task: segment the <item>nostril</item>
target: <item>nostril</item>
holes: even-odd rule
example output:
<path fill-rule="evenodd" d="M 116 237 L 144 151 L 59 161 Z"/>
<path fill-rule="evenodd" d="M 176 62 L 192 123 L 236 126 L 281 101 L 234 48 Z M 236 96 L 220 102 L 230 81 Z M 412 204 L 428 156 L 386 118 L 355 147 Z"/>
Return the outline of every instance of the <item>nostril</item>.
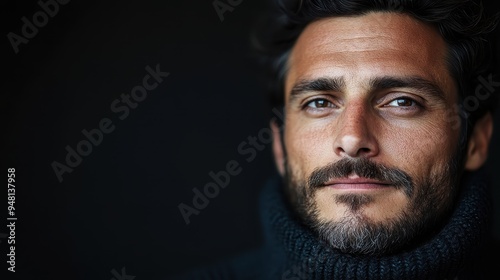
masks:
<path fill-rule="evenodd" d="M 376 141 L 370 137 L 343 137 L 336 142 L 335 146 L 335 153 L 339 156 L 357 157 L 362 156 L 369 157 L 373 156 L 378 153 Z"/>
<path fill-rule="evenodd" d="M 367 154 L 371 152 L 372 151 L 368 148 L 360 148 L 358 151 L 359 154 Z"/>

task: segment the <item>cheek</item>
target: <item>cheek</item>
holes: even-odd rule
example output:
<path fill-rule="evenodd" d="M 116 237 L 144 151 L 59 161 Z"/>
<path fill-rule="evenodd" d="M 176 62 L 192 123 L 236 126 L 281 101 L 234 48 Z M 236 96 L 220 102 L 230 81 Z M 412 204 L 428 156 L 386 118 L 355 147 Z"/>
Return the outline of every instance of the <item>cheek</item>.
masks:
<path fill-rule="evenodd" d="M 333 133 L 328 133 L 329 128 L 324 126 L 305 126 L 291 125 L 285 129 L 285 143 L 289 165 L 300 177 L 305 177 L 312 173 L 315 168 L 327 165 L 333 161 L 332 153 L 333 153 L 331 141 L 332 141 Z"/>
<path fill-rule="evenodd" d="M 433 174 L 439 174 L 443 167 L 447 165 L 456 151 L 458 132 L 452 129 L 444 122 L 430 123 L 409 129 L 394 129 L 386 130 L 392 133 L 384 135 L 386 140 L 384 146 L 383 150 L 391 159 L 394 166 L 403 170 L 419 181 Z"/>

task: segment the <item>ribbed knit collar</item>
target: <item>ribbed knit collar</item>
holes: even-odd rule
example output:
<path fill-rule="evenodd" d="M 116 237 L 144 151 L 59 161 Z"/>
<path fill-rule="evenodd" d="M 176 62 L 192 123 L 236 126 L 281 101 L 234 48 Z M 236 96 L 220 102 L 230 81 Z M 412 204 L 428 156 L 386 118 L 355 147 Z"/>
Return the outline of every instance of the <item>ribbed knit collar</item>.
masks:
<path fill-rule="evenodd" d="M 261 198 L 261 214 L 268 251 L 268 257 L 272 259 L 266 265 L 271 278 L 278 279 L 394 279 L 402 280 L 417 279 L 479 279 L 474 269 L 478 251 L 489 231 L 491 207 L 490 197 L 486 183 L 471 176 L 460 195 L 458 205 L 445 226 L 433 239 L 410 251 L 388 256 L 378 257 L 354 256 L 341 253 L 318 240 L 310 230 L 297 221 L 287 207 L 283 192 L 283 187 L 279 178 L 275 179 L 264 188 Z"/>

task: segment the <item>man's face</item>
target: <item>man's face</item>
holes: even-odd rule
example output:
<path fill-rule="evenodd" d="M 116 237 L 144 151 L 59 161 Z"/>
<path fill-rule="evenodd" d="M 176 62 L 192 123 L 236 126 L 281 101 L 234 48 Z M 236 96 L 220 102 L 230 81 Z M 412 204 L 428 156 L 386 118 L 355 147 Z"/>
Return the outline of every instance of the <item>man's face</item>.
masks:
<path fill-rule="evenodd" d="M 285 85 L 285 107 L 286 117 L 283 138 L 284 173 L 292 203 L 303 220 L 311 225 L 333 247 L 352 253 L 381 254 L 400 247 L 435 225 L 449 210 L 456 192 L 454 181 L 458 176 L 457 158 L 459 131 L 454 125 L 456 114 L 451 113 L 457 101 L 457 90 L 446 64 L 447 46 L 436 30 L 408 16 L 400 14 L 375 12 L 363 16 L 330 18 L 319 20 L 308 25 L 298 39 L 290 54 Z"/>

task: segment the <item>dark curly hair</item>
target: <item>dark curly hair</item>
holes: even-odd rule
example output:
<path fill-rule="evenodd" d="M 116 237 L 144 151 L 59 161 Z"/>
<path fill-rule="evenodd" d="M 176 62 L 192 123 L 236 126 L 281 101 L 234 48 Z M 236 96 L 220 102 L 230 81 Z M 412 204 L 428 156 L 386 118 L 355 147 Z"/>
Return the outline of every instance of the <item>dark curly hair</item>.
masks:
<path fill-rule="evenodd" d="M 498 14 L 487 15 L 484 5 L 481 1 L 469 0 L 316 0 L 276 0 L 273 11 L 263 25 L 254 41 L 254 45 L 266 69 L 271 72 L 264 72 L 269 88 L 270 105 L 274 108 L 282 108 L 284 104 L 284 79 L 286 75 L 286 65 L 291 48 L 304 28 L 310 23 L 321 18 L 347 16 L 363 15 L 373 11 L 383 11 L 409 14 L 416 19 L 429 24 L 435 27 L 447 44 L 448 48 L 448 68 L 458 87 L 460 115 L 463 123 L 468 124 L 462 127 L 463 134 L 462 140 L 467 139 L 475 122 L 488 111 L 493 112 L 498 102 L 498 89 L 488 97 L 474 98 L 475 90 L 482 80 L 496 79 L 496 63 L 498 56 L 492 34 L 496 29 L 499 18 Z"/>

